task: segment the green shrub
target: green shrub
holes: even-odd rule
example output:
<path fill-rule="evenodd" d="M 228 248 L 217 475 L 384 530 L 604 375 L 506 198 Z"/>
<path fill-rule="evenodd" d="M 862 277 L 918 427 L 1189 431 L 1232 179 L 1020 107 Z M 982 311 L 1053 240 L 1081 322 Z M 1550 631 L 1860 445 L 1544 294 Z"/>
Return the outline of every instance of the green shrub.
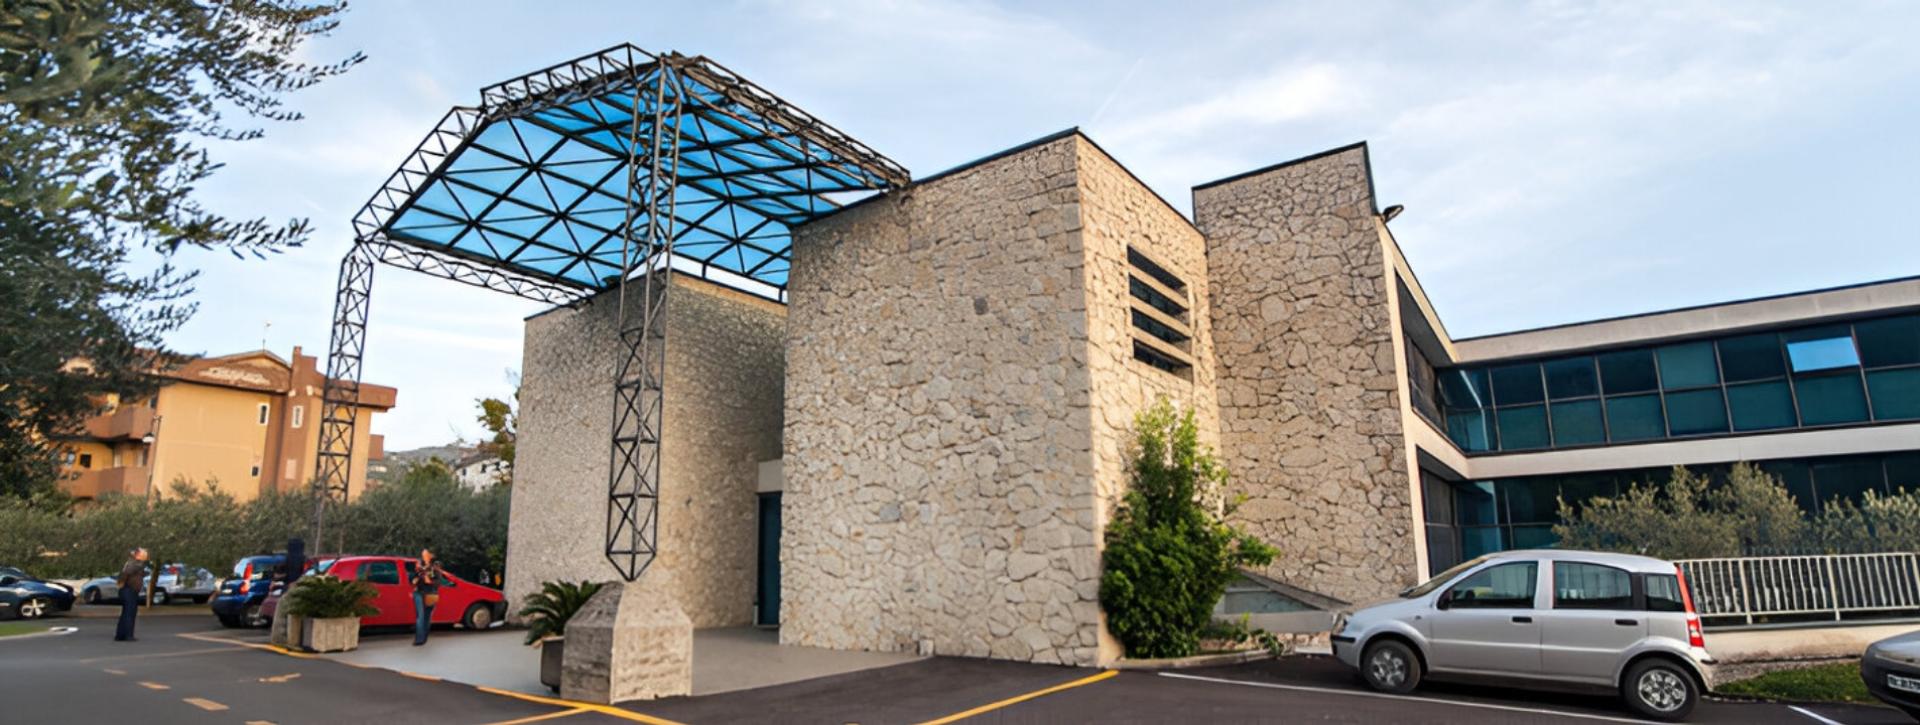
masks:
<path fill-rule="evenodd" d="M 1563 499 L 1558 503 L 1561 522 L 1553 528 L 1561 547 L 1641 554 L 1668 559 L 1740 556 L 1762 549 L 1772 551 L 1800 546 L 1806 537 L 1806 520 L 1799 506 L 1777 479 L 1748 463 L 1735 464 L 1724 484 L 1710 487 L 1708 479 L 1683 467 L 1674 467 L 1668 484 L 1635 483 L 1619 496 L 1592 498 L 1577 510 Z"/>
<path fill-rule="evenodd" d="M 301 578 L 285 596 L 288 615 L 317 619 L 354 618 L 378 614 L 379 610 L 370 604 L 377 594 L 371 585 L 357 580 L 343 580 L 323 574 Z"/>
<path fill-rule="evenodd" d="M 1238 502 L 1226 502 L 1216 509 L 1212 502 L 1222 501 L 1228 476 L 1208 448 L 1200 445 L 1193 412 L 1178 413 L 1164 398 L 1135 417 L 1136 441 L 1130 468 L 1129 490 L 1107 528 L 1100 597 L 1109 630 L 1123 645 L 1128 656 L 1138 658 L 1183 657 L 1194 653 L 1211 620 L 1212 611 L 1240 566 L 1265 566 L 1277 553 L 1270 545 L 1223 522 Z"/>
<path fill-rule="evenodd" d="M 548 638 L 564 636 L 566 624 L 602 587 L 601 583 L 584 581 L 579 583 L 550 581 L 543 583 L 541 591 L 526 596 L 518 613 L 529 627 L 525 642 L 530 645 Z"/>

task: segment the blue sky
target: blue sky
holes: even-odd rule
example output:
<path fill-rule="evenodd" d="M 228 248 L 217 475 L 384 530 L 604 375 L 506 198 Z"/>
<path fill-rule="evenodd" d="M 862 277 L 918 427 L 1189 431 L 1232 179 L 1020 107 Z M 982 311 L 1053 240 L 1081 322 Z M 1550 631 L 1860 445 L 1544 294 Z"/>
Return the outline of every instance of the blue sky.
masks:
<path fill-rule="evenodd" d="M 183 261 L 202 268 L 199 315 L 171 340 L 176 349 L 217 354 L 255 348 L 262 342 L 283 356 L 294 344 L 324 355 L 338 260 L 351 242 L 349 219 L 451 104 L 477 104 L 479 87 L 619 42 L 709 56 L 880 150 L 922 176 L 1070 126 L 1079 126 L 1183 211 L 1195 184 L 1359 140 L 1370 141 L 1381 203 L 1407 206 L 1393 229 L 1452 334 L 1466 336 L 1920 273 L 1920 245 L 1903 213 L 1920 187 L 1920 50 L 1904 30 L 1920 26 L 1920 4 L 1622 3 L 1053 3 L 1034 7 L 927 0 L 629 3 L 388 2 L 356 4 L 337 34 L 306 49 L 318 61 L 361 49 L 370 59 L 350 74 L 293 97 L 306 121 L 270 127 L 266 139 L 216 148 L 227 168 L 202 190 L 209 205 L 235 215 L 310 216 L 318 232 L 307 246 L 261 262 L 193 251 Z M 399 407 L 375 424 L 395 450 L 477 436 L 471 399 L 508 391 L 508 371 L 520 367 L 521 322 L 538 305 L 384 266 L 376 275 L 365 380 L 400 387 Z"/>

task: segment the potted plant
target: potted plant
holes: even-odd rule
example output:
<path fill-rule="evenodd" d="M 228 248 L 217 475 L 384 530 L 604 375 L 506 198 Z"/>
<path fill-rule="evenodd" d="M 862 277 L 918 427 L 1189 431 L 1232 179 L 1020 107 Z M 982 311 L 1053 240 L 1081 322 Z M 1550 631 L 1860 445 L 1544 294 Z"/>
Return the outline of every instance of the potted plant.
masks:
<path fill-rule="evenodd" d="M 565 628 L 568 621 L 598 592 L 602 585 L 596 582 L 550 582 L 543 583 L 541 591 L 526 596 L 519 614 L 529 628 L 525 644 L 542 646 L 540 682 L 557 692 L 561 683 L 562 665 L 564 661 Z"/>
<path fill-rule="evenodd" d="M 345 580 L 323 575 L 304 577 L 283 596 L 281 606 L 286 607 L 288 617 L 300 617 L 301 624 L 297 641 L 302 648 L 316 652 L 348 651 L 357 648 L 360 618 L 379 613 L 371 604 L 377 593 L 371 586 L 361 581 Z"/>

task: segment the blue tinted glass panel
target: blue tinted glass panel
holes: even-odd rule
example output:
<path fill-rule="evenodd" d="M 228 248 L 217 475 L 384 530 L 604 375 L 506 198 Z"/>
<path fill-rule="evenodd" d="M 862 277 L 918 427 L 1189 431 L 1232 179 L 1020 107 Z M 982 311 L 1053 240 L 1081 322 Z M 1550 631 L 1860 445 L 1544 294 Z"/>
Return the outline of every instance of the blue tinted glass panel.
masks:
<path fill-rule="evenodd" d="M 1855 328 L 1863 364 L 1868 367 L 1877 367 L 1897 365 L 1920 364 L 1920 316 L 1908 316 L 1856 323 Z"/>
<path fill-rule="evenodd" d="M 1491 373 L 1495 404 L 1502 406 L 1540 402 L 1543 398 L 1542 380 L 1539 366 L 1535 363 L 1494 368 Z"/>
<path fill-rule="evenodd" d="M 1519 408 L 1502 408 L 1497 411 L 1498 430 L 1501 450 L 1517 450 L 1549 447 L 1549 440 L 1545 406 L 1533 405 Z"/>
<path fill-rule="evenodd" d="M 1483 411 L 1449 411 L 1446 416 L 1449 438 L 1464 451 L 1476 452 L 1494 449 L 1494 441 L 1490 423 L 1490 414 Z"/>
<path fill-rule="evenodd" d="M 1794 372 L 1807 372 L 1857 366 L 1860 360 L 1851 335 L 1846 326 L 1839 325 L 1789 332 L 1785 336 L 1789 362 Z"/>
<path fill-rule="evenodd" d="M 1887 456 L 1884 462 L 1888 478 L 1889 490 L 1895 492 L 1906 490 L 1920 492 L 1920 452 L 1909 452 Z"/>
<path fill-rule="evenodd" d="M 1796 424 L 1791 393 L 1785 380 L 1734 385 L 1727 386 L 1728 402 L 1731 408 L 1733 429 L 1737 431 L 1765 430 L 1792 427 Z"/>
<path fill-rule="evenodd" d="M 1462 558 L 1469 559 L 1490 553 L 1506 550 L 1502 543 L 1501 528 L 1492 526 L 1485 527 L 1471 527 L 1461 529 Z"/>
<path fill-rule="evenodd" d="M 1552 548 L 1557 546 L 1558 538 L 1553 533 L 1551 525 L 1541 525 L 1537 526 L 1516 526 L 1512 528 L 1510 533 L 1512 548 L 1517 549 L 1529 549 Z"/>
<path fill-rule="evenodd" d="M 1850 373 L 1831 375 L 1795 377 L 1794 384 L 1803 426 L 1813 426 L 1867 421 L 1866 401 L 1859 376 Z"/>
<path fill-rule="evenodd" d="M 1490 388 L 1486 370 L 1463 370 L 1458 368 L 1437 371 L 1440 393 L 1443 405 L 1454 408 L 1477 408 L 1491 406 Z"/>
<path fill-rule="evenodd" d="M 1669 390 L 1716 385 L 1719 381 L 1719 377 L 1713 344 L 1708 341 L 1661 347 L 1657 350 L 1662 386 Z"/>
<path fill-rule="evenodd" d="M 1895 420 L 1920 418 L 1920 367 L 1867 372 L 1867 383 L 1872 402 L 1874 417 L 1879 420 Z"/>
<path fill-rule="evenodd" d="M 1497 502 L 1494 492 L 1496 486 L 1491 482 L 1476 482 L 1455 487 L 1455 505 L 1459 523 L 1464 526 L 1479 525 L 1492 525 L 1499 522 Z"/>
<path fill-rule="evenodd" d="M 1656 439 L 1666 437 L 1659 395 L 1640 395 L 1607 399 L 1606 404 L 1607 418 L 1612 442 L 1622 442 Z"/>
<path fill-rule="evenodd" d="M 1720 389 L 1709 389 L 1667 394 L 1666 399 L 1667 415 L 1671 434 L 1675 436 L 1725 432 L 1729 429 L 1724 401 Z"/>
<path fill-rule="evenodd" d="M 1657 380 L 1652 352 L 1645 350 L 1626 350 L 1599 355 L 1598 360 L 1604 392 L 1609 395 L 1653 390 L 1657 388 Z"/>
<path fill-rule="evenodd" d="M 1558 402 L 1551 404 L 1551 419 L 1555 446 L 1566 446 L 1601 443 L 1606 442 L 1599 400 L 1582 400 L 1567 402 Z"/>
<path fill-rule="evenodd" d="M 1575 358 L 1551 361 L 1544 364 L 1548 393 L 1552 399 L 1562 399 L 1595 396 L 1598 392 L 1598 382 L 1594 359 L 1590 357 Z"/>
<path fill-rule="evenodd" d="M 1804 461 L 1789 461 L 1762 462 L 1758 465 L 1762 471 L 1779 480 L 1803 510 L 1811 512 L 1817 511 L 1817 497 L 1814 490 L 1810 468 Z"/>
<path fill-rule="evenodd" d="M 1498 482 L 1498 488 L 1504 504 L 1505 523 L 1529 524 L 1534 523 L 1552 523 L 1558 521 L 1557 508 L 1558 488 L 1555 477 L 1505 479 Z"/>
<path fill-rule="evenodd" d="M 1885 482 L 1879 457 L 1820 461 L 1812 465 L 1812 473 L 1816 489 L 1823 504 L 1840 499 L 1859 504 L 1866 492 L 1885 493 Z"/>
<path fill-rule="evenodd" d="M 1778 336 L 1772 332 L 1726 339 L 1718 341 L 1721 365 L 1725 379 L 1730 382 L 1775 378 L 1785 376 L 1785 367 Z"/>
<path fill-rule="evenodd" d="M 1571 474 L 1561 478 L 1560 497 L 1578 512 L 1587 501 L 1595 497 L 1612 497 L 1618 495 L 1619 489 L 1615 474 L 1608 473 Z"/>

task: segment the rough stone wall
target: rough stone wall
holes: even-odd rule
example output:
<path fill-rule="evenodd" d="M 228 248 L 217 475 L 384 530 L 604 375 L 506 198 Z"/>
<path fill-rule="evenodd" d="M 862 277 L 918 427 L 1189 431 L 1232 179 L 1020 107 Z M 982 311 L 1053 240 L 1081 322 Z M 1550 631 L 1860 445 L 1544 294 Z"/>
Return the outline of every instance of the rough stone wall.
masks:
<path fill-rule="evenodd" d="M 1374 208 L 1364 147 L 1355 147 L 1194 191 L 1195 219 L 1208 241 L 1223 457 L 1241 490 L 1252 496 L 1237 517 L 1282 551 L 1267 574 L 1288 583 L 1352 602 L 1390 595 L 1414 580 L 1416 551 L 1397 390 L 1397 358 L 1392 342 L 1386 262 L 1373 220 Z"/>
<path fill-rule="evenodd" d="M 913 651 L 925 641 L 938 653 L 1088 665 L 1099 661 L 1097 514 L 1093 492 L 1081 210 L 1075 168 L 1079 139 L 1067 135 L 866 203 L 797 229 L 789 296 L 783 553 L 783 643 L 847 649 Z"/>
<path fill-rule="evenodd" d="M 1087 360 L 1091 382 L 1094 483 L 1101 504 L 1092 528 L 1103 533 L 1112 512 L 1127 488 L 1127 452 L 1133 440 L 1133 417 L 1161 396 L 1195 412 L 1204 442 L 1216 443 L 1218 431 L 1212 334 L 1209 328 L 1208 264 L 1204 237 L 1184 218 L 1095 145 L 1081 138 L 1076 146 L 1084 227 L 1082 236 L 1087 258 L 1086 275 L 1089 345 Z M 1182 377 L 1133 359 L 1128 250 L 1130 245 L 1186 282 L 1190 305 L 1187 321 L 1195 334 L 1190 350 L 1196 360 L 1189 377 Z M 1108 661 L 1121 655 L 1117 641 L 1110 640 L 1102 626 L 1103 656 Z M 1088 563 L 1097 582 L 1100 561 L 1097 557 Z"/>
<path fill-rule="evenodd" d="M 777 456 L 781 408 L 782 330 L 779 306 L 678 277 L 669 303 L 660 518 L 660 560 L 675 570 L 682 605 L 696 627 L 750 624 L 754 589 L 757 461 Z M 618 576 L 604 555 L 613 374 L 618 349 L 616 304 L 609 293 L 578 310 L 555 310 L 527 320 L 522 373 L 520 424 L 507 553 L 506 595 L 514 603 L 549 580 L 610 580 Z"/>

